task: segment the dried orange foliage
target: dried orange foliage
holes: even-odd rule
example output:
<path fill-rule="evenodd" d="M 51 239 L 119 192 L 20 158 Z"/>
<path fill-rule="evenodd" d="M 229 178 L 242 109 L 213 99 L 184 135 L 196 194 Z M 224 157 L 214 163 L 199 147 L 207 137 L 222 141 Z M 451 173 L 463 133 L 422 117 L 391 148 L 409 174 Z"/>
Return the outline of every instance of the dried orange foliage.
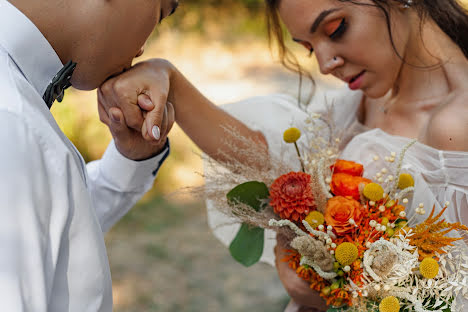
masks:
<path fill-rule="evenodd" d="M 414 246 L 418 247 L 419 257 L 420 262 L 427 257 L 434 257 L 436 252 L 440 254 L 444 254 L 443 247 L 449 246 L 453 246 L 453 242 L 463 239 L 461 238 L 447 237 L 446 234 L 455 230 L 468 232 L 468 227 L 465 226 L 459 223 L 449 223 L 444 220 L 446 219 L 440 219 L 447 208 L 446 206 L 438 215 L 434 216 L 435 206 L 434 206 L 431 213 L 426 221 L 412 228 L 414 235 L 410 237 L 410 244 Z"/>

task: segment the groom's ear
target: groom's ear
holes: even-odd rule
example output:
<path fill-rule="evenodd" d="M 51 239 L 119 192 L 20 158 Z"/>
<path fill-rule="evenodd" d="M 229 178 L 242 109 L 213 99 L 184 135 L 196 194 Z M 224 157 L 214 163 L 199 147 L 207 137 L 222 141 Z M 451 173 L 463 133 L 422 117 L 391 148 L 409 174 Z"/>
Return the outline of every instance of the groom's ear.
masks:
<path fill-rule="evenodd" d="M 140 54 L 141 48 L 153 31 L 157 23 L 175 12 L 179 4 L 178 0 L 103 0 L 99 1 L 93 0 L 80 0 L 80 2 L 73 2 L 75 7 L 90 10 L 90 14 L 83 16 L 79 34 L 80 41 L 74 61 L 78 63 L 72 82 L 76 88 L 88 90 L 96 88 L 107 79 L 120 73 L 131 66 L 133 59 Z"/>

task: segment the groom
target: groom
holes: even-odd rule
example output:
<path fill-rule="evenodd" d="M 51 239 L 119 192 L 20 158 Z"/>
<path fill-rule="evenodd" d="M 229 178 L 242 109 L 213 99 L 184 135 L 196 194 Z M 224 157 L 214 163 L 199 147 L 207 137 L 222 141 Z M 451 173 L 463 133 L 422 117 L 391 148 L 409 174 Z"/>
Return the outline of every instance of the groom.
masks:
<path fill-rule="evenodd" d="M 112 292 L 110 272 L 103 236 L 135 203 L 152 185 L 159 168 L 169 153 L 167 135 L 174 121 L 174 116 L 170 103 L 159 127 L 153 129 L 152 141 L 141 138 L 140 125 L 132 108 L 99 110 L 101 119 L 110 129 L 113 139 L 102 159 L 86 165 L 77 150 L 59 129 L 49 110 L 55 99 L 61 100 L 65 89 L 71 85 L 81 90 L 94 90 L 106 80 L 128 69 L 134 58 L 142 53 L 142 47 L 156 24 L 173 12 L 177 5 L 177 0 L 0 0 L 0 212 L 0 295 L 2 311 L 61 312 L 112 311 Z M 127 124 L 125 117 L 132 114 L 132 122 Z M 144 119 L 138 108 L 139 118 Z M 153 103 L 146 103 L 150 109 Z"/>

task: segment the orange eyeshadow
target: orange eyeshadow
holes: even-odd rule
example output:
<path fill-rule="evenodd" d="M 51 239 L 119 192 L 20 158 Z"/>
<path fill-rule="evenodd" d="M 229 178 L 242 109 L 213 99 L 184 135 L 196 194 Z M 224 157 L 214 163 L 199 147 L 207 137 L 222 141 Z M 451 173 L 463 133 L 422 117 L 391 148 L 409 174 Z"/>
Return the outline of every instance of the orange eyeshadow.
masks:
<path fill-rule="evenodd" d="M 331 35 L 337 30 L 341 23 L 343 19 L 342 18 L 331 21 L 324 26 L 325 33 L 329 36 Z"/>

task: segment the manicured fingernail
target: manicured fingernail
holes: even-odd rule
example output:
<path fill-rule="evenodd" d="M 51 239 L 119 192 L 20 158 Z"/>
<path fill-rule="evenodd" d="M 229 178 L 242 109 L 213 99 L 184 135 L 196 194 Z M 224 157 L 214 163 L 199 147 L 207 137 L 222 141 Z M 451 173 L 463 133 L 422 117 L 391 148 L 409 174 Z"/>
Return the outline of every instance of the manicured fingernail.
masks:
<path fill-rule="evenodd" d="M 153 137 L 157 140 L 161 139 L 160 138 L 160 130 L 158 126 L 153 126 L 152 131 Z"/>
<path fill-rule="evenodd" d="M 114 122 L 120 122 L 120 117 L 117 113 L 113 112 L 111 112 L 111 117 Z"/>

